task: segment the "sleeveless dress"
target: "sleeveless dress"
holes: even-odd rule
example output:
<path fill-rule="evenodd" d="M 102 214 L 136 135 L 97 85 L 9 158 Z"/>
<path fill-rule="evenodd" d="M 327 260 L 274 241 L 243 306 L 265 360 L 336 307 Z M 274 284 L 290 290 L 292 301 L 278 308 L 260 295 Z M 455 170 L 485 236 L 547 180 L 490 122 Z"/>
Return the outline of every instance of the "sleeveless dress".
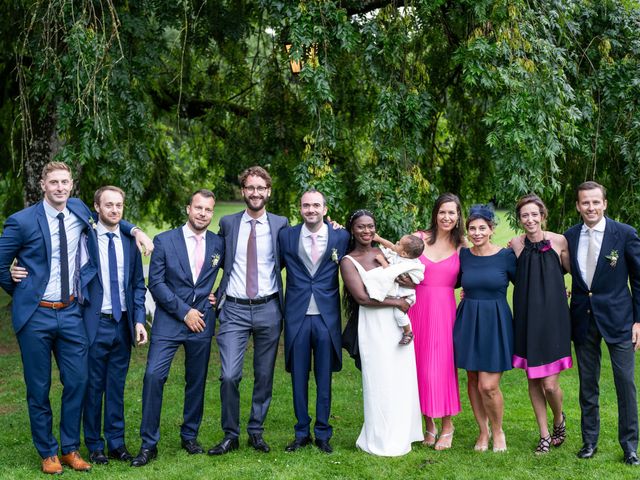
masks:
<path fill-rule="evenodd" d="M 425 266 L 424 280 L 416 286 L 416 302 L 408 312 L 413 330 L 421 411 L 426 416 L 436 418 L 457 414 L 461 409 L 457 372 L 454 361 L 453 338 L 453 329 L 456 316 L 456 305 L 454 292 L 459 272 L 459 257 L 457 251 L 450 256 L 438 262 L 433 262 L 423 255 L 419 258 Z"/>
<path fill-rule="evenodd" d="M 397 340 L 397 326 L 394 316 L 394 307 L 372 307 L 360 306 L 358 318 L 358 337 L 363 387 L 364 423 L 356 444 L 358 448 L 370 454 L 382 456 L 400 456 L 411 452 L 411 442 L 423 441 L 422 421 L 420 412 L 413 345 L 399 346 Z M 368 273 L 353 257 L 345 256 L 352 261 L 361 277 L 365 277 Z"/>
<path fill-rule="evenodd" d="M 494 255 L 486 256 L 477 256 L 465 247 L 460 253 L 461 284 L 464 291 L 464 297 L 458 306 L 456 322 L 454 328 L 454 345 L 456 366 L 469 371 L 502 372 L 512 369 L 513 341 L 513 326 L 512 315 L 506 297 L 509 281 L 514 281 L 516 270 L 516 257 L 512 249 L 502 249 Z"/>
<path fill-rule="evenodd" d="M 525 237 L 525 246 L 517 261 L 516 277 L 513 297 L 514 319 L 514 344 L 513 367 L 525 369 L 528 378 L 542 378 L 572 367 L 571 346 L 571 323 L 562 267 L 559 256 L 552 248 L 549 240 L 533 243 Z"/>

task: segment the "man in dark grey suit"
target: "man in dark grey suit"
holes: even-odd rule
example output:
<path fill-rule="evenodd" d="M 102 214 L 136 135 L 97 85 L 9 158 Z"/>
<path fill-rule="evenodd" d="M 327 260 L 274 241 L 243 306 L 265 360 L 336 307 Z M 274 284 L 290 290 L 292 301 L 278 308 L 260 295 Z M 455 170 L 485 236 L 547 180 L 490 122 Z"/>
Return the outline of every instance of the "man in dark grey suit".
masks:
<path fill-rule="evenodd" d="M 225 435 L 222 441 L 207 452 L 211 455 L 222 455 L 238 448 L 239 426 L 239 385 L 242 375 L 244 356 L 250 334 L 254 343 L 254 384 L 250 417 L 247 427 L 250 447 L 262 452 L 269 452 L 270 448 L 263 438 L 263 426 L 271 400 L 275 361 L 282 324 L 283 303 L 281 269 L 278 242 L 278 232 L 289 224 L 287 218 L 266 212 L 266 207 L 271 191 L 271 178 L 264 168 L 255 166 L 247 169 L 239 177 L 243 197 L 247 206 L 246 211 L 221 218 L 219 234 L 225 241 L 224 273 L 218 293 L 217 301 L 220 309 L 217 339 L 221 360 L 220 392 L 221 400 L 221 423 Z"/>
<path fill-rule="evenodd" d="M 583 445 L 577 456 L 583 459 L 591 458 L 596 453 L 599 433 L 599 381 L 601 362 L 601 343 L 604 338 L 610 354 L 618 403 L 618 436 L 626 464 L 636 466 L 640 464 L 636 451 L 638 444 L 638 424 L 636 390 L 634 380 L 635 352 L 640 346 L 640 240 L 635 230 L 631 226 L 614 221 L 604 215 L 607 205 L 605 188 L 597 183 L 590 181 L 578 186 L 576 206 L 584 223 L 576 225 L 565 232 L 569 248 L 572 277 L 571 313 L 573 338 L 579 370 L 580 388 L 581 425 Z"/>

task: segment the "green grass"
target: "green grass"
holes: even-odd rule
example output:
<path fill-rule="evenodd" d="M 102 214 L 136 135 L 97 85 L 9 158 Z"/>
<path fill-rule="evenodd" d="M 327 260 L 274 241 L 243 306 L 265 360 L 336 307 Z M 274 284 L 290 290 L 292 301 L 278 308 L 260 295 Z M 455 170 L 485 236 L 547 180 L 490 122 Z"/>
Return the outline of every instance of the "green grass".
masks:
<path fill-rule="evenodd" d="M 281 347 L 276 365 L 273 400 L 265 426 L 265 437 L 272 447 L 272 453 L 260 454 L 247 447 L 244 431 L 248 416 L 252 383 L 251 359 L 252 351 L 250 346 L 245 363 L 245 377 L 241 384 L 241 449 L 223 457 L 189 456 L 180 449 L 179 428 L 181 423 L 184 389 L 184 357 L 181 350 L 174 360 L 170 376 L 165 388 L 158 459 L 142 469 L 133 469 L 127 465 L 113 462 L 107 466 L 95 466 L 90 475 L 92 479 L 137 479 L 160 478 L 164 480 L 194 478 L 227 479 L 276 479 L 377 478 L 462 479 L 631 478 L 637 476 L 637 471 L 622 464 L 622 455 L 617 440 L 617 412 L 614 388 L 608 354 L 604 351 L 601 385 L 602 428 L 598 454 L 588 462 L 574 457 L 580 446 L 577 367 L 565 372 L 560 379 L 565 396 L 568 436 L 565 445 L 540 458 L 532 454 L 537 442 L 537 429 L 527 392 L 527 383 L 522 370 L 505 372 L 502 383 L 505 400 L 505 428 L 509 449 L 506 454 L 477 453 L 472 450 L 477 430 L 466 394 L 466 375 L 460 370 L 460 388 L 463 410 L 455 419 L 456 430 L 452 450 L 439 453 L 415 443 L 412 453 L 399 458 L 379 458 L 357 451 L 354 445 L 363 421 L 361 377 L 350 359 L 344 358 L 344 370 L 334 375 L 333 398 L 334 454 L 326 456 L 313 447 L 291 454 L 284 453 L 284 446 L 293 439 L 294 419 L 290 378 L 285 371 Z M 0 445 L 0 479 L 29 479 L 38 478 L 39 458 L 31 442 L 20 356 L 11 327 L 7 295 L 0 294 Z M 140 443 L 138 431 L 141 414 L 141 394 L 147 347 L 134 350 L 126 390 L 126 437 L 129 449 L 136 453 Z M 208 375 L 204 419 L 198 440 L 207 448 L 221 440 L 219 388 L 218 376 L 220 369 L 217 347 L 214 340 Z M 54 431 L 57 435 L 61 389 L 55 370 L 51 397 L 54 414 Z M 503 244 L 512 234 L 502 222 L 496 233 L 496 243 Z M 66 470 L 64 478 L 88 478 L 86 474 Z M 315 405 L 312 385 L 309 405 Z M 87 454 L 83 445 L 81 452 Z"/>

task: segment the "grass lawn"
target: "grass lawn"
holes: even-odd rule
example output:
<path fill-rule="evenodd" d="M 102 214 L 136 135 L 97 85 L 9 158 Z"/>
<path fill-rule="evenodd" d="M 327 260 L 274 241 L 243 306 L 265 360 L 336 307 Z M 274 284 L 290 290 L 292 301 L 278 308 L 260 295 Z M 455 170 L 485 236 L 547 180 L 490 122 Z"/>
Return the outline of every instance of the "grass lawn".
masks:
<path fill-rule="evenodd" d="M 604 350 L 601 385 L 602 427 L 598 454 L 589 461 L 578 460 L 574 455 L 581 446 L 579 423 L 577 367 L 562 374 L 561 383 L 565 393 L 568 439 L 563 446 L 540 458 L 532 454 L 538 440 L 536 423 L 529 401 L 525 376 L 522 371 L 516 370 L 505 373 L 502 384 L 505 401 L 505 428 L 509 450 L 505 454 L 477 453 L 472 450 L 477 431 L 466 393 L 466 374 L 460 370 L 460 388 L 463 410 L 455 419 L 456 430 L 452 450 L 439 453 L 415 443 L 412 453 L 399 458 L 379 458 L 356 451 L 355 442 L 363 421 L 361 378 L 350 359 L 344 358 L 344 370 L 334 375 L 333 396 L 334 455 L 324 455 L 313 446 L 292 454 L 284 453 L 284 446 L 292 440 L 294 422 L 290 377 L 285 371 L 282 347 L 276 365 L 273 399 L 265 427 L 265 438 L 273 448 L 270 454 L 260 454 L 246 446 L 246 434 L 241 434 L 241 449 L 223 457 L 189 456 L 180 448 L 179 427 L 181 423 L 184 388 L 183 354 L 180 350 L 173 363 L 170 377 L 165 388 L 158 459 L 140 470 L 115 462 L 105 466 L 95 466 L 89 475 L 94 479 L 137 479 L 160 478 L 164 480 L 194 478 L 225 479 L 276 479 L 377 478 L 463 479 L 630 478 L 637 477 L 640 472 L 622 464 L 622 454 L 617 442 L 617 412 L 615 394 L 608 354 Z M 30 479 L 39 477 L 39 457 L 31 441 L 20 355 L 11 326 L 8 297 L 0 292 L 0 449 L 0 479 Z M 138 431 L 141 414 L 141 394 L 147 346 L 133 351 L 126 392 L 127 445 L 135 454 L 140 446 Z M 214 340 L 209 368 L 204 419 L 198 438 L 207 449 L 221 439 L 219 388 L 218 376 L 220 367 L 217 347 Z M 245 365 L 245 379 L 241 384 L 241 429 L 245 428 L 249 412 L 252 383 L 252 347 L 248 349 Z M 54 433 L 58 430 L 61 387 L 56 369 L 53 375 L 51 402 L 54 413 Z M 503 220 L 496 233 L 496 243 L 503 245 L 512 234 Z M 87 474 L 67 470 L 64 478 L 87 478 Z M 216 207 L 216 220 L 222 213 L 222 204 Z M 309 405 L 315 401 L 312 386 Z M 81 452 L 88 455 L 83 445 Z"/>

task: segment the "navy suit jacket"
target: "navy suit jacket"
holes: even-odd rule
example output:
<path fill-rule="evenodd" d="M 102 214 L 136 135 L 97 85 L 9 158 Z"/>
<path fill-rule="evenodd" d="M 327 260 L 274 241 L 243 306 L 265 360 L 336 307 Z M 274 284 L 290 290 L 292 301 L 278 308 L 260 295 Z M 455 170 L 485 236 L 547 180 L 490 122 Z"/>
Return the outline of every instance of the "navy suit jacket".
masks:
<path fill-rule="evenodd" d="M 151 333 L 155 336 L 183 340 L 195 336 L 212 336 L 215 328 L 215 312 L 208 299 L 214 285 L 218 271 L 222 264 L 224 256 L 224 241 L 217 235 L 207 230 L 204 263 L 197 281 L 193 282 L 184 235 L 181 227 L 157 235 L 154 239 L 154 250 L 151 257 L 149 272 L 149 289 L 156 303 L 156 308 Z M 204 332 L 196 333 L 190 331 L 184 321 L 185 316 L 192 307 L 203 313 L 206 326 Z"/>
<path fill-rule="evenodd" d="M 50 277 L 51 243 L 51 236 L 48 222 L 42 201 L 41 201 L 12 215 L 6 220 L 0 242 L 0 285 L 12 298 L 12 321 L 16 335 L 33 315 L 46 289 Z M 68 198 L 67 209 L 76 215 L 85 227 L 90 260 L 97 255 L 97 245 L 95 235 L 90 225 L 91 212 L 83 202 L 76 198 Z M 28 276 L 19 283 L 14 283 L 11 278 L 10 267 L 14 259 L 27 270 Z M 79 271 L 81 284 L 86 285 L 96 272 L 94 264 L 90 261 Z"/>
<path fill-rule="evenodd" d="M 618 343 L 630 340 L 633 322 L 640 322 L 640 240 L 634 228 L 606 217 L 606 225 L 602 244 L 590 291 L 581 275 L 577 257 L 578 246 L 582 224 L 575 225 L 565 232 L 569 248 L 572 277 L 572 292 L 570 305 L 572 324 L 572 339 L 579 344 L 585 339 L 591 313 L 594 318 L 599 330 L 607 343 Z M 614 267 L 606 257 L 615 249 L 618 253 L 618 258 Z"/>
<path fill-rule="evenodd" d="M 220 219 L 219 224 L 219 236 L 223 238 L 226 252 L 224 263 L 224 272 L 217 295 L 217 305 L 222 308 L 222 303 L 229 281 L 235 258 L 238 237 L 241 221 L 244 211 L 238 213 L 225 216 Z M 284 300 L 282 288 L 281 265 L 281 258 L 278 243 L 278 235 L 280 230 L 288 225 L 288 218 L 273 214 L 267 212 L 267 217 L 270 228 L 272 240 L 272 244 L 275 260 L 275 271 L 278 289 L 281 310 L 284 310 Z"/>
<path fill-rule="evenodd" d="M 301 326 L 305 316 L 313 293 L 317 305 L 322 319 L 330 335 L 333 347 L 332 366 L 332 371 L 339 371 L 341 367 L 341 316 L 339 286 L 339 261 L 345 254 L 348 247 L 350 236 L 346 229 L 335 230 L 329 225 L 327 247 L 313 276 L 300 258 L 299 253 L 299 246 L 302 224 L 292 227 L 281 229 L 279 236 L 279 243 L 284 265 L 287 269 L 286 284 L 286 294 L 284 315 L 285 321 L 284 333 L 285 337 L 285 364 L 287 371 L 291 371 L 292 351 L 293 342 Z"/>
<path fill-rule="evenodd" d="M 135 346 L 135 323 L 144 324 L 146 320 L 145 299 L 146 290 L 141 255 L 136 245 L 135 238 L 121 231 L 121 238 L 124 256 L 124 279 L 125 301 L 131 342 Z M 83 316 L 90 345 L 94 342 L 99 325 L 104 293 L 100 264 L 100 256 L 96 255 L 95 261 L 97 272 L 84 290 Z"/>

